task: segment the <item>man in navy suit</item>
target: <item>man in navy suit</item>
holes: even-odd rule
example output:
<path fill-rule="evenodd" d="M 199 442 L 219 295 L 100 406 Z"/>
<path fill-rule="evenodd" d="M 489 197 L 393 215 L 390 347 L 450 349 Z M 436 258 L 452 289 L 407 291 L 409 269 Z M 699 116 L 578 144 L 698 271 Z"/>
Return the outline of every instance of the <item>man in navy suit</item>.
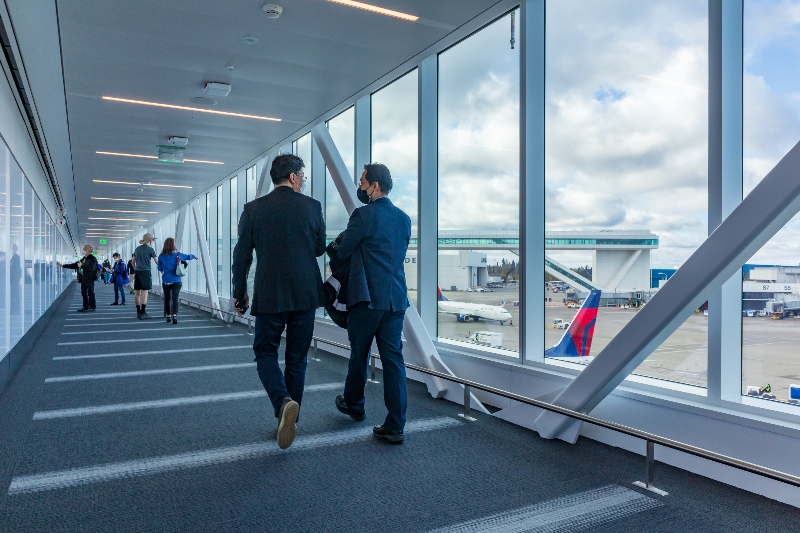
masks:
<path fill-rule="evenodd" d="M 274 158 L 270 172 L 274 190 L 267 195 L 245 204 L 238 226 L 238 241 L 234 250 L 232 274 L 234 304 L 240 316 L 248 308 L 247 281 L 254 249 L 257 259 L 251 315 L 256 316 L 254 346 L 258 374 L 273 406 L 278 422 L 277 442 L 280 448 L 290 447 L 296 435 L 296 422 L 303 396 L 308 352 L 313 334 L 316 309 L 321 306 L 324 297 L 321 275 L 316 258 L 324 254 L 326 230 L 320 202 L 303 194 L 306 182 L 303 159 L 287 153 Z M 286 328 L 285 371 L 281 373 L 278 355 L 283 329 Z"/>
<path fill-rule="evenodd" d="M 404 269 L 404 261 L 410 240 L 411 226 L 410 218 L 389 200 L 388 195 L 392 188 L 392 179 L 388 168 L 381 163 L 365 165 L 357 192 L 359 200 L 366 205 L 353 211 L 337 252 L 340 259 L 350 259 L 350 272 L 347 290 L 348 314 L 348 335 L 351 346 L 350 361 L 343 394 L 336 397 L 336 409 L 357 421 L 365 420 L 365 387 L 370 348 L 375 338 L 381 358 L 384 382 L 384 400 L 388 413 L 383 424 L 372 429 L 376 438 L 395 443 L 403 442 L 407 403 L 406 378 L 401 339 L 405 312 L 409 306 Z"/>

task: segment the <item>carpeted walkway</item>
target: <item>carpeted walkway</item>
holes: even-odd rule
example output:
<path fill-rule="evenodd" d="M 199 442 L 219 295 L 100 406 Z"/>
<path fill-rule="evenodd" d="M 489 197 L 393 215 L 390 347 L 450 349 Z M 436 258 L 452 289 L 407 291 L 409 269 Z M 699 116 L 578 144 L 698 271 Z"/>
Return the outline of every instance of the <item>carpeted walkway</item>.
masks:
<path fill-rule="evenodd" d="M 132 295 L 126 307 L 111 307 L 113 289 L 98 284 L 98 312 L 91 314 L 76 313 L 80 297 L 75 285 L 66 291 L 29 357 L 0 399 L 0 531 L 297 531 L 588 531 L 659 532 L 800 531 L 799 510 L 663 465 L 657 466 L 658 485 L 671 493 L 664 499 L 630 485 L 643 475 L 643 457 L 583 439 L 576 446 L 540 439 L 532 432 L 483 414 L 473 423 L 461 422 L 458 405 L 430 398 L 422 385 L 411 381 L 406 442 L 397 447 L 371 439 L 371 427 L 383 421 L 382 385 L 368 384 L 367 422 L 357 423 L 335 411 L 333 399 L 342 389 L 347 360 L 322 353 L 322 362 L 309 361 L 306 394 L 294 447 L 278 451 L 274 438 L 276 423 L 256 373 L 246 326 L 227 327 L 195 309 L 182 309 L 178 326 L 160 321 L 161 300 L 154 299 L 148 307 L 152 320 L 136 321 Z"/>

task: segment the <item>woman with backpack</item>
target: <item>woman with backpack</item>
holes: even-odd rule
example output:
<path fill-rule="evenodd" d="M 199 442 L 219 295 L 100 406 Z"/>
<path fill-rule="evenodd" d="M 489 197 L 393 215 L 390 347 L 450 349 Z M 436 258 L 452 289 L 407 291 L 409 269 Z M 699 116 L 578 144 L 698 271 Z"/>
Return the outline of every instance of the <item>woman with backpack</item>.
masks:
<path fill-rule="evenodd" d="M 179 295 L 182 285 L 182 277 L 186 274 L 183 269 L 186 265 L 185 261 L 196 259 L 196 255 L 180 253 L 177 249 L 173 238 L 166 238 L 161 253 L 158 258 L 158 271 L 162 273 L 162 282 L 164 302 L 164 314 L 167 323 L 178 324 L 177 319 Z"/>

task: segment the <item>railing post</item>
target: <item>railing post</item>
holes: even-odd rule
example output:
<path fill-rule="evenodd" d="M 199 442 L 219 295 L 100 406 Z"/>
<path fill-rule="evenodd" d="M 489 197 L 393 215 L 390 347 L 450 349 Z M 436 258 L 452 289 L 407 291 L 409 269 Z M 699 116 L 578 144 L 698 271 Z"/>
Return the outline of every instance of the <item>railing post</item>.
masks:
<path fill-rule="evenodd" d="M 475 417 L 471 417 L 471 410 L 470 406 L 471 402 L 471 387 L 466 385 L 464 387 L 464 412 L 458 415 L 468 421 L 476 421 Z"/>
<path fill-rule="evenodd" d="M 314 361 L 321 361 L 321 360 L 318 356 L 318 341 L 315 339 L 313 339 L 312 344 L 312 355 L 311 360 Z"/>
<path fill-rule="evenodd" d="M 655 487 L 654 485 L 655 473 L 654 446 L 654 442 L 650 440 L 646 440 L 646 452 L 645 475 L 645 482 L 636 481 L 632 484 L 663 496 L 667 496 L 668 493 Z"/>
<path fill-rule="evenodd" d="M 374 355 L 370 354 L 370 374 L 371 376 L 369 380 L 368 378 L 368 382 L 375 384 L 381 383 L 380 382 L 376 380 L 376 363 L 375 361 L 376 359 Z"/>

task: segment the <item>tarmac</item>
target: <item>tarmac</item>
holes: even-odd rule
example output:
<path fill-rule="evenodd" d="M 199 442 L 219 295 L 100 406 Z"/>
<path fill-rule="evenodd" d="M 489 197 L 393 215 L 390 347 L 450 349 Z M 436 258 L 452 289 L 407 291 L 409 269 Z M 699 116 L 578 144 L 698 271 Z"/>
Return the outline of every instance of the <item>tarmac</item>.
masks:
<path fill-rule="evenodd" d="M 744 317 L 743 322 L 742 357 L 743 393 L 748 385 L 762 387 L 770 383 L 773 393 L 781 400 L 789 400 L 791 383 L 800 385 L 800 319 L 792 318 L 777 320 L 764 317 Z M 708 319 L 701 313 L 695 313 L 638 367 L 634 374 L 705 388 L 707 383 Z M 503 346 L 496 356 L 503 357 L 502 353 L 507 352 L 509 357 L 516 358 L 519 347 L 519 308 L 512 304 L 520 299 L 518 287 L 508 287 L 487 293 L 443 291 L 449 300 L 498 305 L 505 299 L 507 308 L 513 317 L 512 324 L 501 325 L 497 322 L 458 322 L 455 315 L 439 314 L 439 337 L 468 342 L 468 337 L 477 330 L 503 333 Z M 568 359 L 572 362 L 588 364 L 632 318 L 638 310 L 602 306 L 599 310 L 589 357 Z M 545 346 L 549 347 L 558 343 L 565 331 L 552 327 L 555 318 L 572 321 L 578 309 L 565 307 L 563 293 L 547 293 L 554 301 L 545 305 Z M 411 290 L 410 297 L 415 300 L 417 294 Z"/>

